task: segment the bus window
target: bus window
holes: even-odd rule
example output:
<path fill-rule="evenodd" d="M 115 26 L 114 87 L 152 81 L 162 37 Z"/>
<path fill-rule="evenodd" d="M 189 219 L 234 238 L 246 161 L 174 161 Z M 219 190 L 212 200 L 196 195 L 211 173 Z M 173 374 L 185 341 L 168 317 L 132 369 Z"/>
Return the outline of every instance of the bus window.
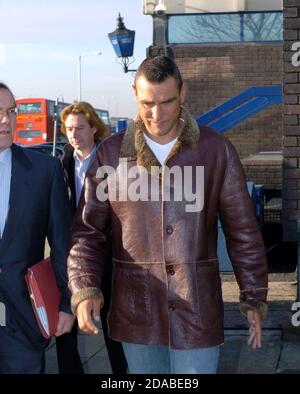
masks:
<path fill-rule="evenodd" d="M 38 102 L 34 102 L 30 103 L 30 102 L 28 103 L 19 103 L 18 106 L 18 115 L 25 114 L 40 114 L 42 111 L 42 104 Z"/>
<path fill-rule="evenodd" d="M 54 116 L 55 114 L 55 102 L 51 100 L 47 100 L 47 115 L 50 116 Z"/>
<path fill-rule="evenodd" d="M 21 138 L 42 138 L 42 131 L 38 130 L 21 130 L 19 131 L 18 132 L 18 137 Z"/>
<path fill-rule="evenodd" d="M 58 102 L 58 115 L 60 115 L 63 109 L 69 105 L 68 103 L 60 102 Z"/>

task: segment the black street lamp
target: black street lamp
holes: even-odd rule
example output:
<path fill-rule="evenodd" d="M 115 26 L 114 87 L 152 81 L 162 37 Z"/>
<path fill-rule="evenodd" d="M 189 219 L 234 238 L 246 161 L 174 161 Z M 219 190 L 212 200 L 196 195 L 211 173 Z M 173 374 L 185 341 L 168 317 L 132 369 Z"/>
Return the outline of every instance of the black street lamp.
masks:
<path fill-rule="evenodd" d="M 128 66 L 135 60 L 131 61 L 128 58 L 133 56 L 134 44 L 135 35 L 135 31 L 127 29 L 124 24 L 123 19 L 119 13 L 117 20 L 118 24 L 116 30 L 108 34 L 110 40 L 118 59 L 121 58 L 121 63 L 120 63 L 123 67 L 123 71 L 126 73 L 131 71 L 135 71 L 137 70 L 128 69 Z"/>

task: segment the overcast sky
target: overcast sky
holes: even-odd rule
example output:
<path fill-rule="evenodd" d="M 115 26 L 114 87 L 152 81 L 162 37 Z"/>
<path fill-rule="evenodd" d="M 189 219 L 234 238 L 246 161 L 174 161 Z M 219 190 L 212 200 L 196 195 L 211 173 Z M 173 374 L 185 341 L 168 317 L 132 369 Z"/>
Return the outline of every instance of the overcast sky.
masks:
<path fill-rule="evenodd" d="M 109 32 L 115 30 L 119 11 L 123 17 L 126 27 L 136 32 L 134 56 L 136 61 L 131 67 L 136 68 L 146 55 L 146 48 L 152 43 L 152 18 L 142 14 L 142 0 L 0 0 L 0 80 L 8 84 L 18 98 L 25 97 L 43 97 L 53 99 L 58 98 L 70 103 L 77 98 L 77 88 L 78 56 L 92 51 L 101 51 L 103 55 L 82 57 L 82 100 L 91 102 L 95 107 L 109 109 L 111 116 L 120 116 L 133 117 L 136 111 L 131 89 L 133 79 L 131 73 L 124 74 L 120 65 L 116 64 L 115 54 L 107 36 Z"/>

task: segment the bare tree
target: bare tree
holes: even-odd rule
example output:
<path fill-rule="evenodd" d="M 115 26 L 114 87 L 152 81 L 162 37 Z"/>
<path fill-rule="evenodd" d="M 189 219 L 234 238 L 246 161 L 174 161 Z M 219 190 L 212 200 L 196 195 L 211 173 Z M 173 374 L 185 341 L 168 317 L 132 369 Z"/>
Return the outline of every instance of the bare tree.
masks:
<path fill-rule="evenodd" d="M 257 41 L 282 40 L 282 13 L 259 13 L 237 14 L 225 14 L 219 15 L 215 14 L 195 15 L 183 15 L 170 17 L 169 24 L 169 43 L 222 42 L 240 41 L 242 36 L 242 41 Z"/>

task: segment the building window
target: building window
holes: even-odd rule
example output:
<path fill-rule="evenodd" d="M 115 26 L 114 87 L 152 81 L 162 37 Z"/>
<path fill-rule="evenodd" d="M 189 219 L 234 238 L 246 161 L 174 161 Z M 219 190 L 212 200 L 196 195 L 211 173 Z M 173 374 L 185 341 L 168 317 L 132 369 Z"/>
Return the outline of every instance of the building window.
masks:
<path fill-rule="evenodd" d="M 283 15 L 281 11 L 276 12 L 244 12 L 238 13 L 196 14 L 170 15 L 168 18 L 168 44 L 174 44 L 212 43 L 237 42 L 258 42 L 281 41 L 283 33 Z"/>

